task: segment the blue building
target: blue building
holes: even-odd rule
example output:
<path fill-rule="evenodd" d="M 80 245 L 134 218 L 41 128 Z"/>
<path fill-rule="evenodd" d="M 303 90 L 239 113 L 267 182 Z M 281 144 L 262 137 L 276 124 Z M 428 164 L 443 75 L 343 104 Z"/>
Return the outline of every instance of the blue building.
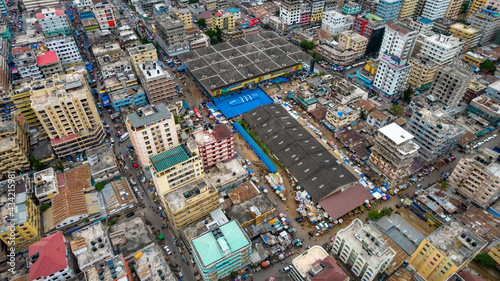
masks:
<path fill-rule="evenodd" d="M 360 13 L 362 8 L 362 5 L 359 3 L 352 1 L 347 1 L 349 2 L 345 2 L 342 6 L 342 11 L 344 14 L 351 15 L 355 15 Z"/>
<path fill-rule="evenodd" d="M 359 84 L 369 89 L 373 86 L 374 75 L 369 72 L 365 70 L 359 69 L 356 73 L 356 79 Z"/>
<path fill-rule="evenodd" d="M 132 105 L 139 106 L 147 104 L 147 97 L 145 92 L 143 88 L 137 85 L 137 86 L 126 88 L 115 92 L 109 93 L 109 99 L 115 111 L 119 111 L 121 107 Z"/>
<path fill-rule="evenodd" d="M 398 18 L 401 8 L 403 0 L 380 0 L 375 14 L 380 17 L 382 17 L 385 21 L 385 22 L 394 20 L 398 19 Z"/>
<path fill-rule="evenodd" d="M 194 258 L 200 269 L 205 281 L 216 281 L 230 275 L 232 271 L 238 271 L 251 263 L 251 242 L 237 221 L 234 220 L 220 226 L 216 223 L 209 227 L 210 231 L 197 237 L 191 241 L 191 245 L 193 252 Z"/>

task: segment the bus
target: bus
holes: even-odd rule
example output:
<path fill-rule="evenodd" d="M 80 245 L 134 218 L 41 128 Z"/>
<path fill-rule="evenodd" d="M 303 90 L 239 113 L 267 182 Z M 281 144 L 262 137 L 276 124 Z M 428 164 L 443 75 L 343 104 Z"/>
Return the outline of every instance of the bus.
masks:
<path fill-rule="evenodd" d="M 120 143 L 124 142 L 125 141 L 129 138 L 129 133 L 127 132 L 123 134 L 120 138 Z"/>

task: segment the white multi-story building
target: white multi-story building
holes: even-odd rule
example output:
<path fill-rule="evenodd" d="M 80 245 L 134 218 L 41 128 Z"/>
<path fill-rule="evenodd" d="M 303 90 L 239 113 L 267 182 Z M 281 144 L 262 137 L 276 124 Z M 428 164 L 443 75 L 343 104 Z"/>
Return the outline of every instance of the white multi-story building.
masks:
<path fill-rule="evenodd" d="M 60 61 L 63 66 L 72 64 L 82 62 L 82 58 L 78 48 L 77 44 L 72 36 L 59 35 L 55 35 L 46 38 L 46 43 L 49 50 L 54 50 L 56 53 Z"/>
<path fill-rule="evenodd" d="M 498 7 L 490 6 L 484 6 L 480 8 L 475 13 L 469 16 L 468 23 L 470 23 L 472 27 L 479 29 L 481 37 L 479 43 L 485 45 L 496 37 L 500 28 L 500 15 L 498 12 Z"/>
<path fill-rule="evenodd" d="M 467 69 L 452 64 L 448 64 L 439 68 L 430 89 L 430 93 L 433 99 L 437 100 L 448 106 L 455 106 L 459 104 L 470 84 L 473 73 Z"/>
<path fill-rule="evenodd" d="M 178 144 L 177 133 L 174 117 L 163 103 L 155 106 L 146 106 L 127 116 L 126 125 L 140 163 L 144 167 L 150 166 L 149 157 L 165 151 Z"/>
<path fill-rule="evenodd" d="M 360 280 L 367 281 L 373 281 L 378 274 L 383 272 L 390 264 L 396 255 L 396 252 L 391 247 L 387 246 L 380 230 L 373 224 L 364 225 L 359 219 L 355 219 L 349 226 L 337 232 L 334 244 L 332 248 L 332 252 L 339 257 L 341 261 L 352 266 L 352 271 Z"/>
<path fill-rule="evenodd" d="M 379 55 L 381 59 L 374 81 L 372 90 L 383 98 L 392 99 L 399 97 L 405 89 L 412 65 L 408 63 L 408 60 L 411 55 L 416 39 L 418 32 L 403 25 L 399 24 L 394 24 L 387 27 L 386 28 Z"/>
<path fill-rule="evenodd" d="M 464 41 L 461 39 L 453 36 L 453 35 L 436 34 L 426 38 L 420 52 L 431 61 L 435 62 L 436 64 L 443 65 L 449 63 L 456 56 L 461 52 Z"/>
<path fill-rule="evenodd" d="M 59 9 L 51 8 L 46 9 L 42 9 L 41 12 L 36 14 L 39 23 L 45 35 L 48 36 L 56 34 L 61 34 L 70 35 L 71 31 L 67 18 L 63 10 Z"/>
<path fill-rule="evenodd" d="M 27 11 L 34 11 L 41 8 L 50 7 L 55 7 L 61 4 L 59 0 L 23 0 L 22 2 Z"/>
<path fill-rule="evenodd" d="M 289 26 L 292 26 L 297 25 L 300 23 L 300 19 L 302 2 L 301 0 L 285 0 L 281 2 L 279 18 Z"/>
<path fill-rule="evenodd" d="M 427 18 L 431 20 L 435 20 L 444 17 L 448 8 L 450 1 L 451 0 L 427 0 L 424 5 L 421 16 L 425 18 Z"/>
<path fill-rule="evenodd" d="M 345 31 L 351 30 L 353 26 L 354 21 L 354 17 L 349 15 L 345 15 L 339 12 L 334 10 L 325 12 L 324 13 L 322 21 L 322 28 L 326 31 L 333 36 L 336 36 Z"/>
<path fill-rule="evenodd" d="M 92 0 L 93 4 L 93 12 L 101 30 L 107 30 L 116 25 L 115 18 L 113 11 L 113 7 L 111 3 L 107 0 Z"/>
<path fill-rule="evenodd" d="M 78 8 L 87 7 L 91 7 L 93 4 L 92 0 L 74 0 L 73 2 L 76 7 Z"/>

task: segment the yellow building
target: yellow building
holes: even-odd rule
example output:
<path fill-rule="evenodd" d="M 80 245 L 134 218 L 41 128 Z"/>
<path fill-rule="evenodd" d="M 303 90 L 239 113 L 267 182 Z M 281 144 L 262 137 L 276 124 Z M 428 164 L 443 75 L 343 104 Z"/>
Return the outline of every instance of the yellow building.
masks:
<path fill-rule="evenodd" d="M 368 39 L 358 34 L 353 31 L 345 31 L 340 34 L 338 40 L 338 49 L 343 51 L 344 50 L 351 49 L 353 50 L 360 56 L 364 55 L 365 52 L 367 47 L 368 41 Z"/>
<path fill-rule="evenodd" d="M 203 0 L 202 2 L 204 3 L 205 7 L 206 10 L 209 11 L 215 11 L 217 8 L 217 0 Z"/>
<path fill-rule="evenodd" d="M 472 52 L 468 52 L 464 55 L 463 59 L 465 62 L 478 66 L 486 60 L 486 58 L 478 54 Z"/>
<path fill-rule="evenodd" d="M 22 176 L 17 176 L 4 182 L 9 189 L 8 193 L 1 195 L 0 204 L 5 205 L 0 210 L 2 219 L 0 223 L 0 238 L 7 246 L 7 255 L 11 252 L 18 253 L 27 249 L 28 246 L 40 240 L 40 218 L 39 207 L 31 200 L 27 194 L 27 184 Z M 13 198 L 9 198 L 7 194 L 14 194 Z M 11 208 L 13 211 L 11 214 Z"/>
<path fill-rule="evenodd" d="M 486 246 L 487 242 L 459 221 L 452 220 L 451 222 L 434 231 L 422 241 L 417 249 L 410 258 L 409 265 L 419 275 L 426 280 L 439 281 L 443 281 L 453 274 L 461 270 Z"/>
<path fill-rule="evenodd" d="M 174 9 L 173 11 L 176 16 L 181 20 L 184 22 L 186 30 L 192 27 L 193 25 L 193 19 L 192 14 L 190 10 L 186 8 L 181 8 L 183 9 Z"/>
<path fill-rule="evenodd" d="M 398 19 L 401 20 L 403 20 L 414 17 L 417 7 L 419 1 L 413 0 L 403 0 L 399 15 Z"/>
<path fill-rule="evenodd" d="M 373 75 L 377 75 L 376 74 L 378 67 L 378 63 L 380 60 L 381 59 L 378 59 L 374 60 L 370 60 L 366 61 L 365 67 L 364 69 Z"/>
<path fill-rule="evenodd" d="M 478 9 L 486 4 L 487 0 L 475 0 L 470 2 L 473 2 L 470 5 L 470 6 L 466 16 L 465 20 L 468 20 L 471 15 L 475 13 Z"/>
<path fill-rule="evenodd" d="M 174 190 L 167 193 L 162 197 L 168 218 L 174 225 L 177 230 L 179 230 L 194 222 L 195 222 L 211 213 L 213 211 L 219 208 L 219 197 L 218 192 L 206 176 L 204 176 L 193 181 L 186 183 Z"/>
<path fill-rule="evenodd" d="M 55 75 L 50 79 L 40 81 L 36 81 L 31 84 L 31 105 L 51 141 L 52 148 L 59 158 L 65 157 L 76 153 L 83 152 L 87 149 L 100 145 L 104 138 L 105 134 L 103 128 L 102 123 L 88 85 L 82 75 L 75 73 L 63 75 Z"/>
<path fill-rule="evenodd" d="M 457 17 L 460 11 L 461 7 L 464 2 L 463 0 L 451 0 L 449 3 L 447 10 L 445 14 L 445 17 L 451 18 L 453 19 Z"/>
<path fill-rule="evenodd" d="M 440 66 L 436 63 L 423 57 L 420 53 L 415 56 L 411 57 L 409 61 L 413 66 L 411 70 L 409 78 L 408 83 L 414 87 L 423 90 L 429 88 L 433 81 L 439 67 Z"/>
<path fill-rule="evenodd" d="M 19 84 L 13 86 L 13 89 L 11 93 L 11 98 L 14 104 L 17 108 L 26 121 L 30 126 L 34 126 L 40 123 L 36 114 L 31 107 L 31 98 L 30 100 L 31 92 L 30 84 L 31 78 L 30 81 L 25 81 Z"/>
<path fill-rule="evenodd" d="M 472 48 L 476 47 L 479 41 L 479 30 L 473 27 L 460 23 L 456 23 L 452 25 L 451 24 L 449 31 L 452 35 L 459 38 L 464 40 L 465 42 L 463 46 L 462 47 L 462 51 L 460 52 L 464 53 L 468 51 Z"/>
<path fill-rule="evenodd" d="M 426 0 L 417 0 L 417 6 L 415 12 L 415 17 L 420 16 L 421 16 L 422 12 L 426 2 Z"/>
<path fill-rule="evenodd" d="M 137 47 L 129 48 L 127 49 L 130 57 L 131 57 L 131 62 L 135 72 L 138 77 L 140 73 L 138 72 L 137 65 L 145 61 L 157 61 L 158 59 L 157 49 L 155 48 L 153 44 L 149 43 L 150 44 L 135 46 Z"/>
<path fill-rule="evenodd" d="M 494 260 L 498 267 L 499 265 L 500 267 L 500 242 L 498 242 L 495 246 L 491 248 L 491 249 L 488 253 Z"/>
<path fill-rule="evenodd" d="M 222 31 L 223 29 L 234 30 L 235 28 L 235 23 L 234 14 L 230 12 L 225 11 L 221 11 L 214 13 L 211 18 L 212 20 L 212 25 L 213 27 L 218 26 Z"/>
<path fill-rule="evenodd" d="M 360 109 L 356 106 L 351 107 L 342 105 L 336 108 L 329 108 L 326 115 L 326 119 L 330 125 L 337 129 L 348 125 L 353 123 L 359 118 L 360 114 Z"/>
<path fill-rule="evenodd" d="M 311 0 L 306 1 L 308 2 L 311 8 L 310 21 L 312 23 L 321 22 L 323 18 L 324 7 L 325 1 Z"/>
<path fill-rule="evenodd" d="M 18 173 L 28 171 L 30 167 L 29 156 L 30 150 L 26 123 L 23 116 L 18 114 L 16 111 L 15 113 L 3 114 L 0 115 L 0 174 L 5 178 L 7 177 L 9 172 Z"/>

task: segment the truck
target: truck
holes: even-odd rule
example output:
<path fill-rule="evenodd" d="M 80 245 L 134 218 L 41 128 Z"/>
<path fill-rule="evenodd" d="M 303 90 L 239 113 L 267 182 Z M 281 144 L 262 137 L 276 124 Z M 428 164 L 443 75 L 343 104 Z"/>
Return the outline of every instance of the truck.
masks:
<path fill-rule="evenodd" d="M 298 238 L 292 241 L 292 243 L 293 245 L 299 248 L 302 247 L 302 243 L 301 239 Z"/>

